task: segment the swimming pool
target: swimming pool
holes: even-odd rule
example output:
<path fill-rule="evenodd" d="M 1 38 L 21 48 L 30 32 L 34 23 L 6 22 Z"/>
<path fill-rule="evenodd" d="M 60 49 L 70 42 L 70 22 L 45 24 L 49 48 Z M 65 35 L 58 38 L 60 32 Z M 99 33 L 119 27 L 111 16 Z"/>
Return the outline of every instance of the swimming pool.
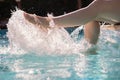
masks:
<path fill-rule="evenodd" d="M 38 38 L 39 38 L 39 35 L 35 36 L 34 37 L 34 33 L 30 35 L 30 37 L 28 34 L 33 32 L 24 26 L 24 32 L 17 24 L 17 27 L 18 31 L 14 30 L 14 28 L 13 27 L 8 29 L 8 30 L 12 29 L 13 30 L 7 32 L 7 30 L 0 30 L 0 80 L 119 80 L 120 78 L 120 41 L 119 43 L 120 37 L 120 32 L 109 30 L 101 30 L 101 31 L 98 43 L 95 47 L 96 51 L 95 53 L 88 51 L 87 53 L 86 51 L 89 47 L 89 46 L 83 38 L 83 34 L 79 34 L 79 33 L 81 29 L 78 29 L 71 34 L 73 41 L 69 40 L 68 36 L 64 30 L 58 31 L 64 35 L 66 35 L 61 37 L 58 32 L 54 32 L 56 35 L 53 34 L 48 36 L 51 36 L 48 42 L 49 43 L 36 43 Z M 56 39 L 59 43 L 59 45 L 57 42 L 53 43 L 54 39 L 51 42 L 51 37 Z M 60 41 L 66 38 L 67 35 L 67 39 L 68 40 L 62 41 Z M 27 36 L 21 34 L 26 32 Z M 46 48 L 41 48 L 50 45 L 52 46 L 50 46 Z M 66 44 L 65 46 L 63 43 L 64 41 Z M 15 45 L 13 44 L 17 44 L 17 48 Z M 62 49 L 61 47 L 59 48 L 62 44 Z M 55 48 L 53 45 L 56 45 Z M 34 39 L 35 41 L 32 40 Z"/>

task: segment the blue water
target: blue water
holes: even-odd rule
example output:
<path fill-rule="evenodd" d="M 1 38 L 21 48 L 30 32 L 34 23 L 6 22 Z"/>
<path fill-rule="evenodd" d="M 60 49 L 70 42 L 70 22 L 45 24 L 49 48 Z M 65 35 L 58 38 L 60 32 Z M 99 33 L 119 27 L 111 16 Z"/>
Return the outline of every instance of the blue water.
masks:
<path fill-rule="evenodd" d="M 56 28 L 52 28 L 54 29 L 48 31 L 49 33 L 44 32 L 41 28 L 26 21 L 23 16 L 23 11 L 19 10 L 15 11 L 17 12 L 12 13 L 12 17 L 9 20 L 8 25 L 7 23 L 8 30 L 0 30 L 0 80 L 120 80 L 120 32 L 116 31 L 108 30 L 102 28 L 100 34 L 99 40 L 96 46 L 91 45 L 84 39 L 84 35 L 81 27 L 76 28 L 70 35 L 65 29 L 61 28 L 60 29 Z"/>
<path fill-rule="evenodd" d="M 96 45 L 97 49 L 96 54 L 89 54 L 89 52 L 81 52 L 77 54 L 59 54 L 61 55 L 55 54 L 41 54 L 43 55 L 38 54 L 35 52 L 24 52 L 24 54 L 20 54 L 23 52 L 18 50 L 16 51 L 11 51 L 10 46 L 6 32 L 8 31 L 6 30 L 0 30 L 0 80 L 120 80 L 120 37 L 120 32 L 104 30 L 102 30 L 101 35 L 98 42 L 97 47 Z M 83 34 L 82 34 L 78 36 L 83 36 Z M 78 39 L 79 42 L 82 39 Z"/>

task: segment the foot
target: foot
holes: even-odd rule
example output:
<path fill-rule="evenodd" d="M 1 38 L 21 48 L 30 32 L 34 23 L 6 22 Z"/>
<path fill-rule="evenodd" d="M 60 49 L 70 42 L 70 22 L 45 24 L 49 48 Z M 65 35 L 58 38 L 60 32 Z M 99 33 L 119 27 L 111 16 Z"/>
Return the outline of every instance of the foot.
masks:
<path fill-rule="evenodd" d="M 45 28 L 49 27 L 49 18 L 47 17 L 41 17 L 34 14 L 32 14 L 24 13 L 24 16 L 26 20 L 33 24 L 38 25 L 41 27 L 42 26 L 43 27 L 47 27 Z"/>

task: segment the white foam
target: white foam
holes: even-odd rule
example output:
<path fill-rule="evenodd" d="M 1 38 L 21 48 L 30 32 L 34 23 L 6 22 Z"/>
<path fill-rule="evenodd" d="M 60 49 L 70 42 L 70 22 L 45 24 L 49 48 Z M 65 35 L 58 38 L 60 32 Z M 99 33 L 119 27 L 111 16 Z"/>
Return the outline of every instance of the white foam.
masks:
<path fill-rule="evenodd" d="M 8 31 L 8 36 L 10 43 L 11 46 L 12 44 L 12 47 L 16 47 L 24 50 L 27 51 L 33 52 L 41 54 L 42 53 L 48 53 L 46 54 L 55 53 L 62 53 L 60 54 L 69 53 L 79 53 L 80 51 L 85 49 L 85 47 L 83 43 L 84 40 L 81 40 L 83 41 L 79 42 L 79 44 L 74 42 L 73 40 L 68 33 L 64 28 L 59 28 L 49 29 L 49 33 L 44 32 L 44 31 L 37 26 L 31 23 L 30 23 L 26 20 L 25 19 L 23 15 L 23 11 L 19 10 L 18 10 L 14 12 L 13 11 L 12 16 L 9 20 L 8 25 L 7 23 Z"/>

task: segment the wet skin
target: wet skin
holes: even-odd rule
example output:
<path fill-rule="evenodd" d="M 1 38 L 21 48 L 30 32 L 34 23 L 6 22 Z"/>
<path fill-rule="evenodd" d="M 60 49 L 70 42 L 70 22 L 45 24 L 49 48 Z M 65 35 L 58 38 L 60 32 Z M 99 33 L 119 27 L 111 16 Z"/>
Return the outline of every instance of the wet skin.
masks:
<path fill-rule="evenodd" d="M 120 6 L 120 0 L 94 0 L 91 4 L 84 8 L 76 10 L 76 11 L 71 12 L 64 15 L 58 16 L 52 18 L 54 22 L 57 26 L 58 27 L 72 27 L 81 25 L 85 25 L 85 27 L 84 31 L 86 40 L 92 44 L 96 44 L 97 42 L 100 31 L 100 26 L 98 22 L 101 21 L 102 21 L 112 24 L 119 23 L 120 21 L 120 16 L 119 18 L 120 12 L 119 8 Z M 49 28 L 50 26 L 49 25 L 50 19 L 47 17 L 42 17 L 26 13 L 24 13 L 24 15 L 25 19 L 34 24 L 42 25 L 42 26 L 46 28 L 47 27 Z"/>

